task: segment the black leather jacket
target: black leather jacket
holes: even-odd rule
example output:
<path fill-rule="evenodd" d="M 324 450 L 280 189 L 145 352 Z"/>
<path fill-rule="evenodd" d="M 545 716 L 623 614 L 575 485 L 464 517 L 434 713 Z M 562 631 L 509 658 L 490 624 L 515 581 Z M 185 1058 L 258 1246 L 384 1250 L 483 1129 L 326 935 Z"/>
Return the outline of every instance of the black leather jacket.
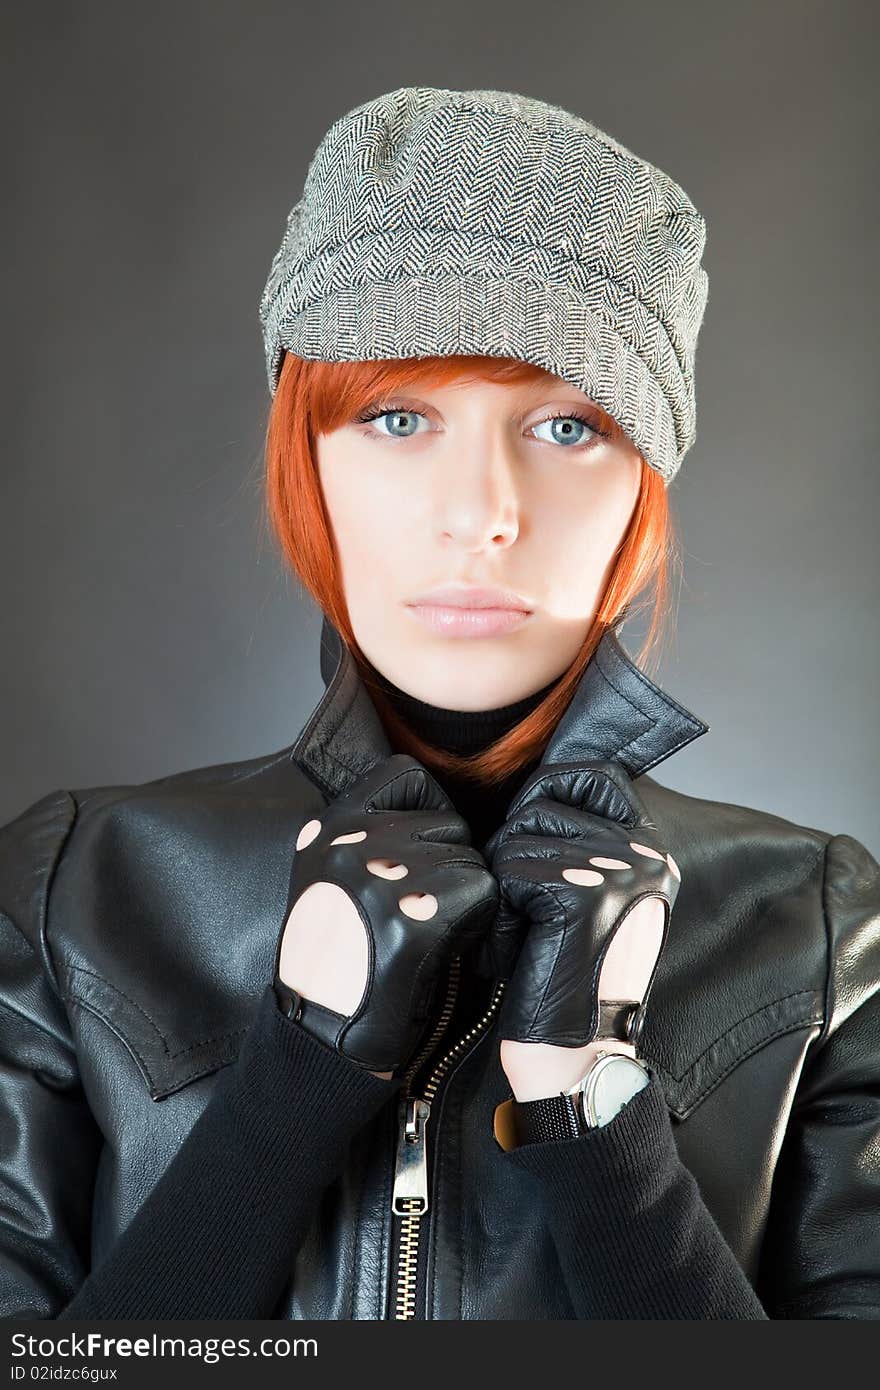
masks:
<path fill-rule="evenodd" d="M 390 746 L 350 654 L 325 621 L 320 654 L 326 690 L 293 746 L 243 762 L 189 770 L 144 784 L 50 792 L 0 830 L 0 1314 L 52 1318 L 102 1258 L 159 1178 L 210 1097 L 219 1069 L 233 1061 L 270 971 L 286 898 L 292 845 L 300 826 Z M 545 753 L 546 761 L 614 757 L 629 771 L 682 872 L 682 884 L 654 984 L 640 1049 L 661 1077 L 680 1154 L 770 1317 L 879 1317 L 880 1313 L 880 867 L 851 836 L 807 828 L 759 810 L 692 797 L 665 788 L 645 773 L 708 729 L 638 670 L 610 631 L 601 643 Z M 413 1255 L 420 1294 L 416 1316 L 438 1319 L 564 1319 L 572 1316 L 552 1241 L 538 1212 L 511 1199 L 492 1135 L 493 1110 L 508 1097 L 491 1002 L 477 1027 L 439 1043 L 429 1130 L 430 1205 Z M 276 1316 L 299 1319 L 381 1319 L 393 1316 L 389 1259 L 401 1225 L 390 1209 L 398 1119 L 390 1107 L 356 1138 L 347 1167 L 320 1204 Z"/>

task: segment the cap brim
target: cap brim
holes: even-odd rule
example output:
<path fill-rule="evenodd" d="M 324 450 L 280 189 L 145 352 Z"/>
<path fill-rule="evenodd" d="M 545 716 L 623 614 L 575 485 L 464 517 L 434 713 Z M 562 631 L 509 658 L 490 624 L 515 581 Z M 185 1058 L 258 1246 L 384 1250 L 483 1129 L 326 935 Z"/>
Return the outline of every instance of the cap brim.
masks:
<path fill-rule="evenodd" d="M 689 442 L 677 440 L 674 418 L 665 393 L 639 353 L 567 284 L 461 275 L 436 277 L 406 275 L 393 280 L 372 281 L 332 292 L 277 322 L 275 341 L 266 347 L 270 389 L 275 390 L 285 349 L 307 360 L 352 361 L 472 354 L 510 357 L 537 365 L 584 392 L 615 419 L 650 464 L 669 482 Z M 687 395 L 680 368 L 668 343 L 652 343 L 652 349 L 673 358 L 664 363 L 683 399 Z M 642 306 L 640 330 L 664 332 Z"/>

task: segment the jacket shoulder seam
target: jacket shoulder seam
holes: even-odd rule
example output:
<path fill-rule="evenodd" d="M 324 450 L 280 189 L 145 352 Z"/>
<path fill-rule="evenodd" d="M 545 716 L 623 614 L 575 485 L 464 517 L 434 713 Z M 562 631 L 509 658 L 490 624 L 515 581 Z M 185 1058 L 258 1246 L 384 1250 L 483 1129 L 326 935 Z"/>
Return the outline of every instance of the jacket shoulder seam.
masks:
<path fill-rule="evenodd" d="M 291 744 L 283 749 L 256 761 L 258 766 L 243 767 L 241 762 L 206 764 L 135 783 L 111 784 L 79 789 L 79 808 L 86 806 L 90 800 L 104 792 L 111 790 L 116 793 L 109 805 L 121 805 L 135 798 L 140 794 L 160 791 L 167 787 L 172 790 L 190 776 L 197 786 L 210 786 L 236 785 L 251 778 L 256 777 L 291 758 Z M 197 776 L 218 768 L 243 768 L 240 772 L 230 771 L 226 776 L 205 782 Z M 67 793 L 73 797 L 75 793 Z"/>

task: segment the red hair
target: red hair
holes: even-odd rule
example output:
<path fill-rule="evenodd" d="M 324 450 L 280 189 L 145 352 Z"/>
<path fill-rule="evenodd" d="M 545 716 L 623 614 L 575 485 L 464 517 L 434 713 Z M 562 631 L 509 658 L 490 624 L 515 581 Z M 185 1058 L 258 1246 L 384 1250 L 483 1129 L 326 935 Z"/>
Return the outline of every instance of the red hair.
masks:
<path fill-rule="evenodd" d="M 346 424 L 378 396 L 390 396 L 418 383 L 445 385 L 469 376 L 500 383 L 523 384 L 546 375 L 541 369 L 516 359 L 491 356 L 455 356 L 346 362 L 307 361 L 289 352 L 285 355 L 266 430 L 266 503 L 269 523 L 293 571 L 350 649 L 395 751 L 408 752 L 433 771 L 469 776 L 485 784 L 498 782 L 539 756 L 562 715 L 604 631 L 632 613 L 634 600 L 653 582 L 652 622 L 638 659 L 640 663 L 664 633 L 669 611 L 669 560 L 679 559 L 664 479 L 642 459 L 641 483 L 634 510 L 604 593 L 579 654 L 538 707 L 510 731 L 478 755 L 465 757 L 441 750 L 419 738 L 399 716 L 375 681 L 372 665 L 358 647 L 349 619 L 313 447 L 318 436 Z M 600 407 L 600 427 L 620 437 L 620 426 Z"/>

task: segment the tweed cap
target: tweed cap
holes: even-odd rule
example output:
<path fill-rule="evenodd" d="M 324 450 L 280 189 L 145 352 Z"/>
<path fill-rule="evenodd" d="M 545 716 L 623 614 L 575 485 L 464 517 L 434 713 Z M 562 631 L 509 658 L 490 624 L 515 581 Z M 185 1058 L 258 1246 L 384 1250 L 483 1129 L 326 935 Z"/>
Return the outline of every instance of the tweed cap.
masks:
<path fill-rule="evenodd" d="M 354 108 L 331 125 L 309 164 L 302 196 L 291 209 L 259 305 L 270 391 L 275 392 L 285 349 L 306 359 L 341 361 L 475 354 L 512 357 L 535 364 L 575 386 L 608 411 L 668 485 L 695 438 L 694 356 L 708 292 L 708 278 L 701 266 L 706 224 L 682 187 L 585 119 L 538 99 L 494 90 L 453 90 L 418 86 L 398 88 Z"/>

